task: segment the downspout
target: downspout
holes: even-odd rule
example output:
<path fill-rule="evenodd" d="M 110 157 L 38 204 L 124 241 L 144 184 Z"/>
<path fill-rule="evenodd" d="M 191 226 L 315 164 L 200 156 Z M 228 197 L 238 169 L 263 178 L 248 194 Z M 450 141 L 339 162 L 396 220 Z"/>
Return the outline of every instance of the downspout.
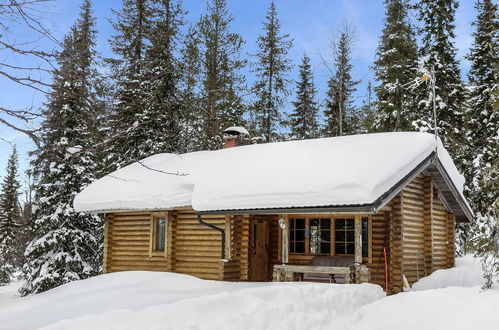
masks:
<path fill-rule="evenodd" d="M 220 232 L 221 236 L 221 259 L 224 260 L 225 260 L 225 230 L 214 225 L 206 222 L 202 220 L 201 215 L 202 214 L 197 213 L 197 218 L 198 222 L 202 225 L 218 231 Z"/>

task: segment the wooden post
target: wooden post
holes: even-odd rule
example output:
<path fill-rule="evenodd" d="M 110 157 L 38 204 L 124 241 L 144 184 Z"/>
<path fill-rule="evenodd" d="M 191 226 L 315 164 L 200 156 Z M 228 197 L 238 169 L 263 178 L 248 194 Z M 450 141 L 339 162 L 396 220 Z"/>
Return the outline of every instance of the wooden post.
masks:
<path fill-rule="evenodd" d="M 281 245 L 282 261 L 283 264 L 287 264 L 288 262 L 289 240 L 288 234 L 289 232 L 289 220 L 288 215 L 283 215 L 284 223 L 285 223 L 285 227 L 282 231 L 282 241 Z"/>
<path fill-rule="evenodd" d="M 362 229 L 361 216 L 356 214 L 355 219 L 355 262 L 362 263 Z"/>
<path fill-rule="evenodd" d="M 225 242 L 225 257 L 227 260 L 231 260 L 232 244 L 231 234 L 232 230 L 232 223 L 231 225 L 232 220 L 232 216 L 230 215 L 226 215 L 225 218 L 225 238 L 224 236 Z"/>

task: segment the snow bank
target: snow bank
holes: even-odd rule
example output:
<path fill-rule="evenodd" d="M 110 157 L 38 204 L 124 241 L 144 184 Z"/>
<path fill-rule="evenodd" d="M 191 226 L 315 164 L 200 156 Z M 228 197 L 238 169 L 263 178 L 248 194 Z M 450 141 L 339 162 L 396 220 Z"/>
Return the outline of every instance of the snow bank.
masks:
<path fill-rule="evenodd" d="M 386 297 L 362 308 L 358 312 L 358 320 L 348 329 L 357 330 L 401 330 L 444 329 L 460 330 L 479 329 L 498 329 L 499 291 L 493 290 L 482 292 L 479 287 L 447 287 L 449 288 L 402 293 L 392 296 Z"/>
<path fill-rule="evenodd" d="M 169 273 L 139 272 L 123 272 L 103 275 L 87 280 L 71 283 L 39 295 L 14 300 L 11 305 L 0 311 L 0 326 L 6 329 L 33 329 L 45 326 L 45 329 L 118 329 L 122 330 L 131 329 L 294 329 L 306 327 L 314 329 L 321 329 L 334 322 L 350 323 L 349 315 L 362 306 L 373 302 L 383 296 L 382 288 L 372 284 L 354 285 L 304 283 L 233 283 L 201 280 L 190 276 Z"/>
<path fill-rule="evenodd" d="M 470 255 L 460 258 L 456 258 L 456 267 L 448 269 L 441 269 L 434 272 L 430 275 L 421 279 L 417 282 L 413 284 L 412 289 L 418 291 L 442 288 L 453 286 L 466 287 L 470 287 L 481 286 L 483 281 L 483 274 L 481 265 L 479 260 Z"/>
<path fill-rule="evenodd" d="M 93 183 L 76 196 L 74 203 L 75 208 L 80 211 L 103 212 L 110 211 L 169 209 L 176 207 L 190 206 L 199 211 L 231 209 L 245 209 L 355 205 L 370 204 L 391 188 L 436 149 L 434 135 L 414 132 L 393 132 L 252 145 L 214 151 L 203 151 L 179 155 L 169 154 L 158 154 L 121 169 Z M 457 171 L 449 155 L 439 142 L 437 155 L 457 187 L 462 190 L 463 178 Z"/>
<path fill-rule="evenodd" d="M 102 275 L 91 279 L 70 283 L 42 294 L 22 298 L 14 297 L 12 286 L 0 291 L 0 328 L 8 330 L 39 329 L 50 330 L 117 330 L 146 329 L 151 330 L 180 329 L 208 329 L 213 330 L 236 329 L 253 329 L 292 330 L 296 329 L 395 330 L 447 329 L 458 330 L 468 330 L 472 328 L 495 329 L 498 323 L 499 290 L 481 291 L 479 286 L 467 287 L 454 286 L 460 276 L 465 276 L 462 285 L 473 285 L 470 275 L 477 270 L 476 264 L 469 257 L 458 261 L 458 265 L 455 269 L 434 273 L 431 287 L 445 287 L 431 290 L 427 281 L 425 291 L 413 291 L 385 297 L 380 286 L 370 284 L 354 285 L 295 282 L 289 283 L 239 283 L 207 281 L 181 274 L 154 272 L 125 272 Z M 420 281 L 418 285 L 422 288 L 424 283 Z"/>

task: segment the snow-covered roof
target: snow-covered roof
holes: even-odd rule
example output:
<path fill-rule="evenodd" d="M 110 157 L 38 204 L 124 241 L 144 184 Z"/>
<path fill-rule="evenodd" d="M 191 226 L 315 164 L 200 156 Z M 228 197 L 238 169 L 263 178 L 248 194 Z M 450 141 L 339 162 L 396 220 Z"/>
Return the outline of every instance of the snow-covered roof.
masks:
<path fill-rule="evenodd" d="M 118 170 L 92 183 L 75 197 L 74 206 L 78 211 L 93 212 L 170 209 L 189 206 L 198 211 L 266 209 L 334 206 L 371 205 L 392 190 L 438 149 L 436 157 L 462 199 L 464 179 L 459 173 L 446 150 L 431 134 L 412 132 L 392 132 L 305 140 L 242 146 L 214 151 L 202 151 L 183 154 L 157 154 Z"/>

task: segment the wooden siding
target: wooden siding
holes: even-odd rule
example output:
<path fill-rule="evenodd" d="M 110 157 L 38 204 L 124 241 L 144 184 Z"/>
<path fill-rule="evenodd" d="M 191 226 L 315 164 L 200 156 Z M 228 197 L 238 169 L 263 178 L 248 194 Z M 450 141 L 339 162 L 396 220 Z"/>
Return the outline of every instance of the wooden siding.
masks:
<path fill-rule="evenodd" d="M 106 219 L 107 225 L 107 237 L 105 251 L 105 258 L 106 272 L 111 272 L 129 270 L 167 271 L 167 258 L 159 256 L 149 257 L 150 245 L 150 237 L 151 213 L 138 213 L 118 213 L 108 215 Z"/>
<path fill-rule="evenodd" d="M 180 210 L 175 212 L 175 216 L 174 220 L 176 224 L 174 244 L 175 244 L 175 252 L 174 256 L 175 264 L 173 271 L 194 276 L 205 279 L 220 279 L 220 270 L 221 266 L 220 262 L 221 254 L 221 236 L 219 232 L 215 230 L 198 223 L 196 214 L 194 210 Z M 225 215 L 203 215 L 203 220 L 220 228 L 225 228 Z"/>
<path fill-rule="evenodd" d="M 435 192 L 433 196 L 433 206 L 432 211 L 433 215 L 432 222 L 432 240 L 433 244 L 432 255 L 432 272 L 436 270 L 441 269 L 447 268 L 447 220 L 448 214 L 442 202 L 438 198 L 438 194 Z"/>
<path fill-rule="evenodd" d="M 422 175 L 418 176 L 403 189 L 401 196 L 403 203 L 402 215 L 403 217 L 403 235 L 402 240 L 403 248 L 403 266 L 402 264 L 403 273 L 411 285 L 416 282 L 421 278 L 425 276 L 425 269 L 424 250 L 425 246 L 424 233 L 424 181 Z"/>
<path fill-rule="evenodd" d="M 399 293 L 402 289 L 403 259 L 403 246 L 402 242 L 403 232 L 403 215 L 402 211 L 403 207 L 403 200 L 400 194 L 393 199 L 391 204 L 392 210 L 392 216 L 390 226 L 389 247 L 390 251 L 389 274 L 389 291 L 392 293 Z"/>
<path fill-rule="evenodd" d="M 385 210 L 371 216 L 371 239 L 372 243 L 371 248 L 371 254 L 372 256 L 371 261 L 367 265 L 370 271 L 371 282 L 379 285 L 385 288 L 385 269 L 384 248 L 386 248 L 388 264 L 390 259 L 389 240 L 388 241 L 389 236 L 391 219 L 391 210 Z"/>

